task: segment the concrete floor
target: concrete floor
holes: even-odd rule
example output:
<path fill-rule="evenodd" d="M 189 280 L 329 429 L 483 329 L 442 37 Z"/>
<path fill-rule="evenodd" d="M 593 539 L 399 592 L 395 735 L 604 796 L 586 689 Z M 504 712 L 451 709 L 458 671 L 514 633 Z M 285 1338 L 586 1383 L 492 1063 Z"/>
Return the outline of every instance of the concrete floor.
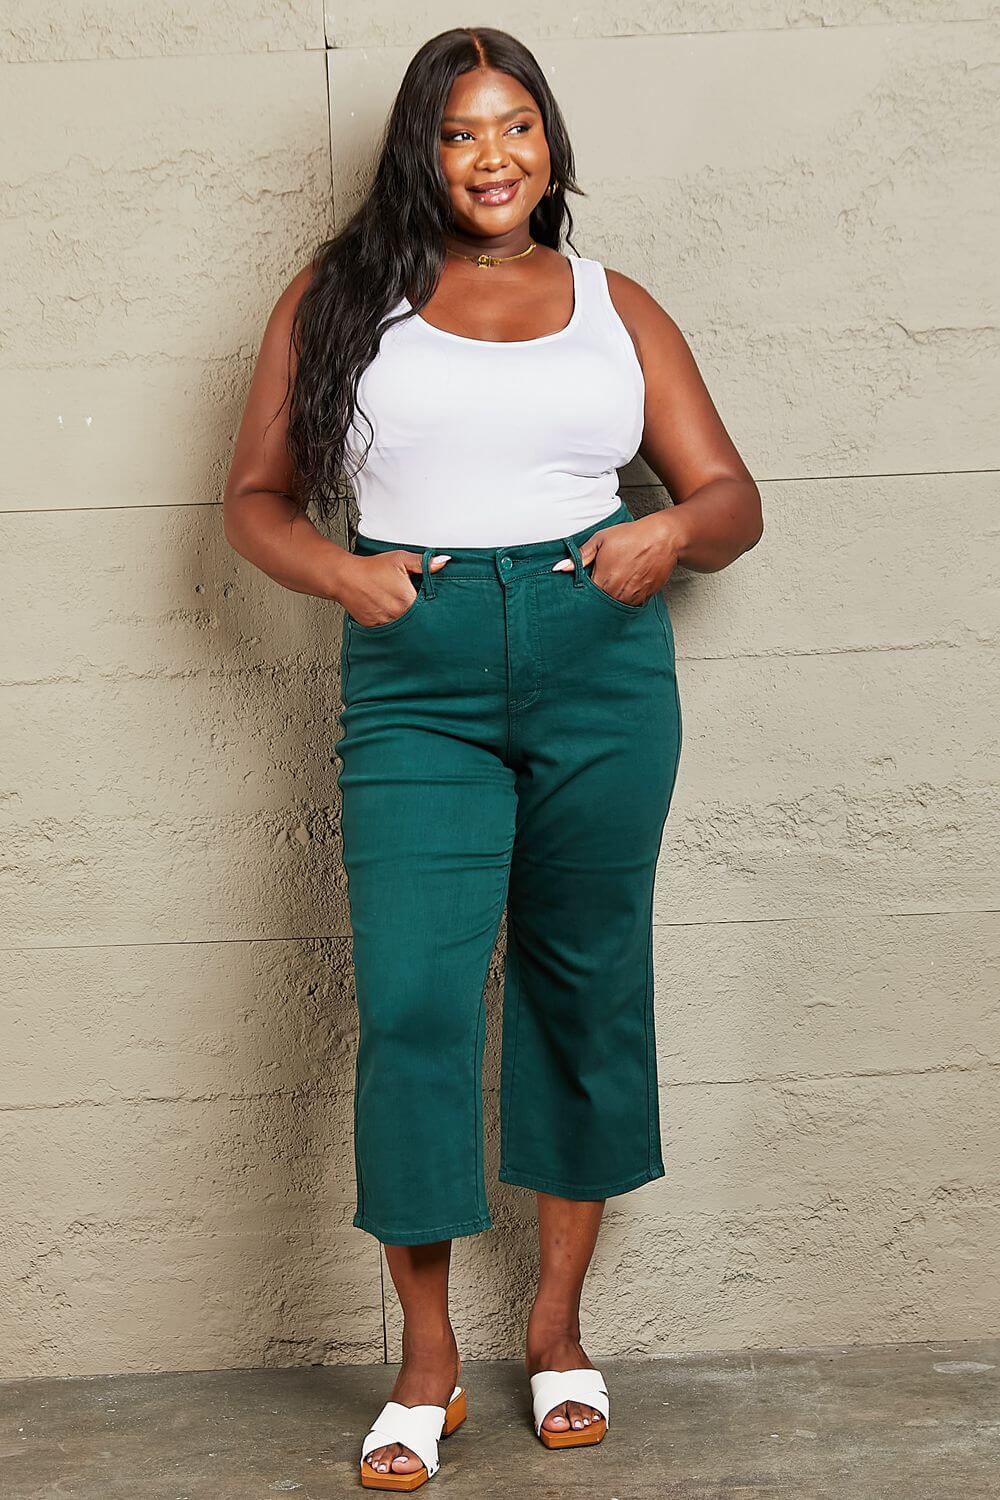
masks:
<path fill-rule="evenodd" d="M 433 1497 L 507 1497 L 529 1492 L 534 1500 L 635 1500 L 639 1497 L 826 1500 L 1000 1500 L 1000 1338 L 989 1342 L 709 1354 L 648 1361 L 599 1361 L 610 1384 L 613 1423 L 603 1444 L 574 1452 L 549 1452 L 530 1430 L 525 1380 L 517 1363 L 466 1364 L 470 1411 L 468 1422 L 441 1445 L 442 1469 L 421 1492 Z M 366 1366 L 265 1371 L 209 1372 L 0 1382 L 0 1498 L 9 1500 L 259 1500 L 283 1494 L 314 1500 L 360 1491 L 355 1449 L 390 1390 L 395 1367 Z"/>

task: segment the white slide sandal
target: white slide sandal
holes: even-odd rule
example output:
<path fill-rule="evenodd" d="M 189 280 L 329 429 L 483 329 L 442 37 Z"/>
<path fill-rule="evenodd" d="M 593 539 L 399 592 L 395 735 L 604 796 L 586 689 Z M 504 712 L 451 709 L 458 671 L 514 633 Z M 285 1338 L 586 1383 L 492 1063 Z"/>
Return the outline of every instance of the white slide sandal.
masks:
<path fill-rule="evenodd" d="M 602 1440 L 610 1424 L 610 1401 L 604 1378 L 599 1370 L 589 1367 L 564 1371 L 542 1370 L 530 1378 L 533 1416 L 536 1434 L 547 1447 L 559 1448 L 594 1444 Z M 590 1406 L 601 1412 L 601 1417 L 584 1427 L 556 1432 L 541 1427 L 543 1420 L 553 1409 L 567 1401 L 576 1401 Z"/>
<path fill-rule="evenodd" d="M 407 1406 L 392 1400 L 386 1402 L 362 1444 L 361 1457 L 361 1483 L 363 1487 L 397 1491 L 410 1491 L 423 1484 L 436 1473 L 439 1467 L 438 1440 L 454 1431 L 467 1417 L 467 1402 L 465 1389 L 457 1384 L 446 1408 L 439 1405 L 427 1404 Z M 410 1473 L 397 1473 L 390 1468 L 384 1473 L 377 1471 L 366 1460 L 369 1452 L 396 1442 L 407 1448 L 420 1459 L 423 1467 Z"/>

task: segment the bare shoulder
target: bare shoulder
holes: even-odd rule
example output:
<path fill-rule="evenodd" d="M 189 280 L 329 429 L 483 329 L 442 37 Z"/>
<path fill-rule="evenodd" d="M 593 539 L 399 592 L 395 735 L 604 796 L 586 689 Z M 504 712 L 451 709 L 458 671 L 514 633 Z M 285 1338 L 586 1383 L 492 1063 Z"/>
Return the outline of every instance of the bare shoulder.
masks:
<path fill-rule="evenodd" d="M 284 389 L 289 379 L 294 381 L 298 363 L 298 352 L 293 336 L 296 314 L 302 298 L 313 280 L 314 266 L 310 264 L 301 269 L 282 290 L 269 313 L 260 343 L 254 377 L 254 385 L 267 388 L 269 399 L 277 394 L 279 381 Z"/>
<path fill-rule="evenodd" d="M 271 311 L 269 322 L 284 330 L 290 329 L 300 301 L 312 282 L 315 268 L 310 262 L 296 274 L 280 294 Z"/>
<path fill-rule="evenodd" d="M 674 319 L 641 283 L 624 273 L 605 266 L 609 292 L 615 308 L 630 334 L 643 363 L 643 356 L 655 353 L 662 357 L 672 349 L 679 354 L 687 350 L 686 340 Z"/>
<path fill-rule="evenodd" d="M 641 284 L 623 273 L 606 268 L 609 292 L 616 309 L 636 345 L 643 371 L 645 390 L 645 419 L 640 454 L 662 481 L 676 505 L 711 481 L 720 478 L 753 481 L 715 406 L 689 344 L 674 319 Z"/>

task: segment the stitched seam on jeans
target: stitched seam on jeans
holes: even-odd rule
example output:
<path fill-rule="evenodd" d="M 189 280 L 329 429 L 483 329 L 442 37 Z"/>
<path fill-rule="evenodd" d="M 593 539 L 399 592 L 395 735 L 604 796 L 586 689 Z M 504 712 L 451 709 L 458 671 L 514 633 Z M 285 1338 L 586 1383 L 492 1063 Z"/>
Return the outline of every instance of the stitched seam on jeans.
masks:
<path fill-rule="evenodd" d="M 540 612 L 539 608 L 537 583 L 531 582 L 530 602 L 527 615 L 531 644 L 530 653 L 537 679 L 534 688 L 524 697 L 512 705 L 515 716 L 533 705 L 540 696 L 547 670 L 542 655 L 542 644 L 539 618 Z"/>
<path fill-rule="evenodd" d="M 473 1115 L 473 1139 L 475 1144 L 473 1169 L 475 1177 L 474 1188 L 476 1201 L 484 1215 L 488 1209 L 484 1196 L 483 1171 L 481 1167 L 483 1141 L 482 1120 L 482 1086 L 480 1069 L 478 1065 L 479 1053 L 479 1043 L 485 1015 L 485 980 L 481 991 L 473 1051 L 472 1079 L 473 1083 L 472 1103 Z"/>
<path fill-rule="evenodd" d="M 675 654 L 671 628 L 665 600 L 663 596 L 662 590 L 658 590 L 653 597 L 657 606 L 657 611 L 669 655 L 673 658 Z"/>
<path fill-rule="evenodd" d="M 682 734 L 680 701 L 673 647 L 669 627 L 665 617 L 666 605 L 661 593 L 654 596 L 659 607 L 657 611 L 669 653 L 672 659 L 671 674 L 674 696 L 678 742 L 672 778 L 666 801 L 666 808 L 661 826 L 660 840 L 661 844 L 678 777 Z M 652 1162 L 654 1108 L 658 1122 L 659 1096 L 657 1088 L 650 1102 L 649 1119 L 650 1141 L 650 1162 Z M 655 873 L 650 898 L 650 917 L 649 944 L 652 936 L 652 914 L 655 891 Z M 649 1053 L 649 1015 L 647 1011 L 647 1058 Z M 655 1038 L 655 1016 L 653 1029 Z M 655 1042 L 653 1056 L 655 1061 Z M 647 966 L 647 983 L 649 971 Z"/>
<path fill-rule="evenodd" d="M 590 575 L 584 572 L 585 587 L 588 586 L 594 594 L 611 606 L 627 614 L 637 615 L 645 611 L 651 602 L 653 595 L 649 596 L 640 605 L 634 605 L 626 601 L 620 600 L 596 584 Z"/>
<path fill-rule="evenodd" d="M 667 802 L 668 813 L 671 804 L 679 770 L 683 737 L 683 719 L 676 667 L 676 652 L 666 603 L 661 591 L 655 595 L 657 610 L 671 662 L 672 681 L 678 732 L 678 741 L 673 776 Z"/>
<path fill-rule="evenodd" d="M 344 612 L 342 628 L 341 673 L 341 699 L 342 707 L 346 706 L 348 685 L 350 673 L 350 617 Z"/>
<path fill-rule="evenodd" d="M 358 1102 L 360 1071 L 360 1040 L 359 1040 L 355 1066 L 354 1109 L 354 1136 L 357 1195 L 358 1202 L 357 1206 L 359 1215 L 363 1215 L 365 1211 L 365 1198 L 364 1183 L 358 1139 Z"/>
<path fill-rule="evenodd" d="M 358 1145 L 358 1090 L 360 1063 L 360 1035 L 356 1053 L 355 1064 L 353 1118 L 353 1135 L 358 1214 L 363 1214 L 365 1198 L 363 1176 Z M 348 689 L 351 667 L 350 657 L 351 629 L 353 623 L 345 611 L 343 617 L 341 655 L 341 695 L 342 711 L 347 705 Z M 343 844 L 343 822 L 341 805 L 341 839 Z M 355 975 L 355 996 L 357 1002 Z"/>
<path fill-rule="evenodd" d="M 442 1225 L 416 1229 L 405 1226 L 397 1226 L 393 1228 L 377 1226 L 364 1215 L 359 1213 L 357 1217 L 365 1222 L 354 1227 L 363 1227 L 380 1238 L 387 1238 L 395 1234 L 421 1234 L 446 1236 L 447 1231 L 457 1232 L 471 1229 L 492 1227 L 488 1215 L 478 1215 L 474 1218 L 461 1221 L 452 1221 Z"/>
<path fill-rule="evenodd" d="M 672 676 L 677 726 L 677 748 L 672 781 L 668 795 L 667 808 L 669 812 L 676 786 L 680 764 L 683 740 L 683 716 L 676 670 L 676 666 L 673 667 Z"/>
<path fill-rule="evenodd" d="M 352 618 L 351 623 L 361 636 L 370 635 L 376 636 L 386 634 L 400 627 L 416 613 L 421 602 L 426 602 L 423 593 L 418 590 L 414 599 L 400 616 L 376 626 L 366 626 Z"/>
<path fill-rule="evenodd" d="M 650 1015 L 653 988 L 651 970 L 652 922 L 653 899 L 655 890 L 655 872 L 651 886 L 649 909 L 647 917 L 646 982 L 644 1001 L 645 1064 L 645 1083 L 647 1099 L 647 1164 L 651 1167 L 653 1159 L 653 1117 L 654 1107 L 658 1108 L 658 1094 L 656 1089 L 651 1088 L 651 1056 Z"/>
<path fill-rule="evenodd" d="M 477 1179 L 475 1186 L 476 1201 L 482 1203 L 482 1214 L 488 1214 L 488 1204 L 485 1198 L 484 1171 L 480 1164 L 480 1149 L 482 1142 L 482 1077 L 478 1064 L 478 1049 L 479 1037 L 486 1018 L 485 989 L 489 972 L 489 964 L 495 946 L 501 917 L 507 898 L 513 850 L 512 846 L 508 853 L 506 873 L 498 902 L 495 906 L 491 925 L 494 936 L 493 946 L 488 956 L 480 990 L 480 1006 L 473 1050 L 473 1061 L 471 1069 L 473 1087 L 474 1137 L 477 1143 L 475 1169 Z"/>
<path fill-rule="evenodd" d="M 514 948 L 514 971 L 515 981 L 513 987 L 515 1003 L 510 1062 L 507 1073 L 506 1097 L 500 1098 L 503 1115 L 503 1127 L 501 1135 L 501 1155 L 506 1159 L 510 1129 L 514 1085 L 516 1077 L 516 1066 L 521 1000 L 521 975 L 518 957 L 517 937 L 515 931 Z M 510 963 L 511 945 L 510 938 L 511 926 L 508 912 L 507 946 L 505 964 L 509 968 Z"/>
<path fill-rule="evenodd" d="M 519 1177 L 528 1179 L 532 1190 L 537 1186 L 542 1191 L 552 1190 L 570 1198 L 574 1192 L 582 1192 L 611 1195 L 618 1191 L 627 1191 L 630 1187 L 641 1185 L 647 1181 L 665 1175 L 658 1160 L 642 1171 L 610 1184 L 573 1184 L 543 1177 L 531 1172 L 522 1172 L 509 1166 L 501 1168 L 499 1175 L 501 1181 Z M 522 1185 L 514 1181 L 515 1186 Z"/>

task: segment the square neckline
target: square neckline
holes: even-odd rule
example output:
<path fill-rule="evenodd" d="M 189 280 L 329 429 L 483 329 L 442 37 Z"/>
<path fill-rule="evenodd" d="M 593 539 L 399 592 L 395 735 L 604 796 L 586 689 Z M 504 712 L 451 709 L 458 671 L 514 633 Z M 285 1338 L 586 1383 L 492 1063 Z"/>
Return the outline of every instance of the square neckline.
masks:
<path fill-rule="evenodd" d="M 552 342 L 565 337 L 571 333 L 579 320 L 581 309 L 580 283 L 576 267 L 582 257 L 570 255 L 567 259 L 571 269 L 573 296 L 573 307 L 569 321 L 564 327 L 549 334 L 530 339 L 510 340 L 487 340 L 459 334 L 440 328 L 429 322 L 420 313 L 414 313 L 414 320 L 419 322 L 432 333 L 453 341 L 468 345 L 479 345 L 492 348 L 524 348 Z M 402 304 L 413 313 L 413 306 L 405 295 L 400 298 Z"/>

